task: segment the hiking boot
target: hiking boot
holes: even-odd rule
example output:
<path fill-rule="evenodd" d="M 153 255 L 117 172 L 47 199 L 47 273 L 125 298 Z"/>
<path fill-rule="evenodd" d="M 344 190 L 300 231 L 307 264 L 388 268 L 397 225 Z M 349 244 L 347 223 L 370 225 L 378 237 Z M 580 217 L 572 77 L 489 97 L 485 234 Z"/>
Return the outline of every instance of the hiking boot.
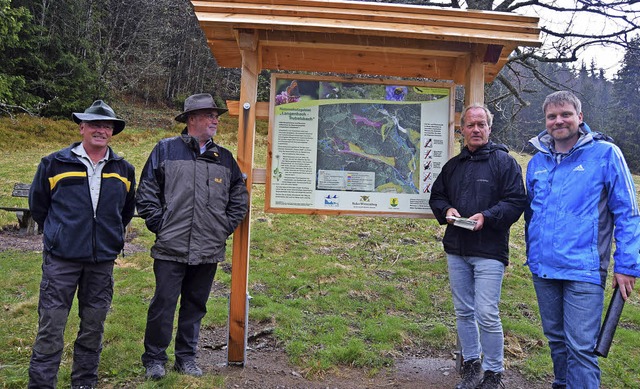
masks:
<path fill-rule="evenodd" d="M 552 383 L 552 389 L 566 389 L 566 385 L 564 384 L 558 384 L 554 383 L 553 385 Z"/>
<path fill-rule="evenodd" d="M 189 361 L 180 362 L 176 361 L 174 368 L 177 372 L 195 377 L 199 377 L 203 375 L 202 371 L 197 365 L 194 360 L 187 360 Z"/>
<path fill-rule="evenodd" d="M 484 372 L 484 375 L 480 383 L 477 387 L 479 389 L 491 389 L 506 388 L 502 382 L 502 373 L 498 372 L 494 372 L 488 370 Z"/>
<path fill-rule="evenodd" d="M 145 379 L 158 380 L 162 378 L 167 374 L 164 367 L 163 364 L 157 363 L 153 363 L 147 366 L 146 367 Z"/>
<path fill-rule="evenodd" d="M 462 381 L 455 386 L 455 389 L 475 389 L 480 382 L 482 378 L 482 372 L 481 363 L 479 359 L 465 360 L 462 369 Z"/>

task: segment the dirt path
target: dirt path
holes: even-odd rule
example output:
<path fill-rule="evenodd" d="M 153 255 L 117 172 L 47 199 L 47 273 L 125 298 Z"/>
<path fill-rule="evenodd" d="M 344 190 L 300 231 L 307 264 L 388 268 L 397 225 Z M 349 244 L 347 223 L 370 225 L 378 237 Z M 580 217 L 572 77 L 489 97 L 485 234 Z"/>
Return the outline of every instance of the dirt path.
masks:
<path fill-rule="evenodd" d="M 254 327 L 251 332 L 266 332 L 266 335 L 252 338 L 248 341 L 245 366 L 227 366 L 227 350 L 222 346 L 226 341 L 227 332 L 226 328 L 202 330 L 198 363 L 207 372 L 222 375 L 226 380 L 226 388 L 261 389 L 373 389 L 396 388 L 400 389 L 453 388 L 460 378 L 455 369 L 455 361 L 446 355 L 425 355 L 426 353 L 409 352 L 406 356 L 395 361 L 393 366 L 385 369 L 374 376 L 368 376 L 363 369 L 341 367 L 317 377 L 306 377 L 305 372 L 289 364 L 287 357 L 276 341 L 268 332 Z M 548 389 L 551 383 L 529 382 L 518 371 L 506 370 L 504 379 L 505 389 Z"/>

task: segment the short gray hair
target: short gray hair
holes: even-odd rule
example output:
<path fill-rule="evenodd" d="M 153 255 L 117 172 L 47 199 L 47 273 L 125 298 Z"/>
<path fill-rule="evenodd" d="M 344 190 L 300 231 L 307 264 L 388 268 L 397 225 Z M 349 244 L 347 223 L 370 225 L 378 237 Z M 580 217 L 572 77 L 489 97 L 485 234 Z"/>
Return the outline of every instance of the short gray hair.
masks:
<path fill-rule="evenodd" d="M 572 104 L 578 114 L 582 112 L 581 107 L 581 102 L 576 95 L 569 91 L 558 91 L 548 95 L 545 99 L 542 106 L 543 110 L 543 114 L 546 114 L 546 108 L 550 105 L 563 105 L 567 103 Z"/>
<path fill-rule="evenodd" d="M 470 109 L 475 109 L 479 108 L 484 110 L 487 118 L 487 123 L 489 128 L 493 127 L 492 126 L 493 119 L 493 115 L 486 106 L 479 103 L 473 103 L 468 106 L 461 111 L 460 122 L 461 128 L 464 128 L 465 122 L 464 122 L 466 114 Z"/>

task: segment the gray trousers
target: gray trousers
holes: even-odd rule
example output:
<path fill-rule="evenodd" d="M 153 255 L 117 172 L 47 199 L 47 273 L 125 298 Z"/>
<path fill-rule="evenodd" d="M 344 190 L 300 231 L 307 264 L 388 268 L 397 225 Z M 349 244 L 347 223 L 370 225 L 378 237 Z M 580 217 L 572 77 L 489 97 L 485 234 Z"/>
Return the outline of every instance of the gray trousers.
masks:
<path fill-rule="evenodd" d="M 84 263 L 55 259 L 44 251 L 38 309 L 39 319 L 37 336 L 33 347 L 29 370 L 29 388 L 55 388 L 64 345 L 64 333 L 69 313 L 77 289 L 80 323 L 78 333 L 74 344 L 71 380 L 72 385 L 96 385 L 105 320 L 111 304 L 113 293 L 113 273 L 114 261 L 95 263 Z"/>

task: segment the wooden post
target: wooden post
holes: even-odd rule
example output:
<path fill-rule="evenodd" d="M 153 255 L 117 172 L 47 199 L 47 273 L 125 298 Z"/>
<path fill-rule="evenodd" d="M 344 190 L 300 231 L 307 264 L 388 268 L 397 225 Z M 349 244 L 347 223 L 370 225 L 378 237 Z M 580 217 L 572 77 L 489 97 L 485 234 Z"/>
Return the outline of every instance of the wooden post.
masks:
<path fill-rule="evenodd" d="M 467 106 L 474 103 L 484 104 L 484 66 L 483 61 L 484 51 L 481 53 L 471 53 L 467 76 L 465 82 L 465 90 L 464 105 Z"/>
<path fill-rule="evenodd" d="M 255 132 L 255 122 L 258 76 L 260 69 L 259 55 L 257 50 L 258 42 L 257 34 L 253 31 L 239 31 L 237 37 L 238 45 L 241 50 L 242 58 L 242 73 L 241 80 L 237 159 L 240 169 L 247 176 L 246 183 L 249 194 L 249 211 L 243 221 L 234 232 L 233 243 L 231 286 L 229 313 L 228 363 L 240 364 L 244 366 L 246 359 L 246 349 L 248 310 L 248 281 L 251 209 L 251 191 L 253 180 L 252 172 Z"/>

